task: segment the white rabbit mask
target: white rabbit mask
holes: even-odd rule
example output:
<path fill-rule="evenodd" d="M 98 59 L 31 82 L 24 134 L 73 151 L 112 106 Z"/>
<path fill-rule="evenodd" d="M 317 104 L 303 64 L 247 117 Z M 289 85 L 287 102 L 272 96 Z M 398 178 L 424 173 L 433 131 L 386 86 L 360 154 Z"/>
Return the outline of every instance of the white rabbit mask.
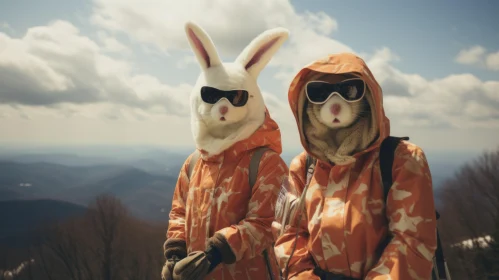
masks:
<path fill-rule="evenodd" d="M 185 26 L 185 29 L 189 43 L 201 67 L 202 72 L 192 90 L 190 98 L 191 110 L 191 128 L 197 147 L 207 152 L 209 156 L 216 155 L 222 152 L 234 144 L 251 136 L 264 122 L 266 107 L 257 80 L 259 74 L 286 40 L 289 33 L 285 28 L 276 28 L 265 31 L 255 38 L 232 63 L 222 63 L 214 44 L 208 34 L 201 27 L 189 21 Z M 201 93 L 202 89 L 217 93 L 231 91 L 239 91 L 243 96 L 247 91 L 247 102 L 242 106 L 235 106 L 228 100 L 232 98 L 221 98 L 213 105 L 202 100 Z"/>

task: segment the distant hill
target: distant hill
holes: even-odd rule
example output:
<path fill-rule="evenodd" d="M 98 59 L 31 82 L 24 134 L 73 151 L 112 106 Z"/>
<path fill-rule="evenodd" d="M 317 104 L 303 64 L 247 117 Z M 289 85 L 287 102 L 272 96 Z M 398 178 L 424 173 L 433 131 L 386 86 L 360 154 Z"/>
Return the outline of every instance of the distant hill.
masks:
<path fill-rule="evenodd" d="M 0 164 L 0 190 L 14 192 L 23 195 L 39 197 L 48 197 L 65 189 L 73 188 L 85 185 L 112 176 L 122 170 L 126 169 L 126 167 L 118 166 L 102 166 L 102 165 L 86 167 L 70 167 L 58 164 L 41 162 L 37 163 L 21 163 L 2 161 Z M 4 199 L 0 196 L 0 200 Z"/>
<path fill-rule="evenodd" d="M 73 189 L 64 190 L 58 193 L 54 198 L 73 202 L 87 204 L 97 195 L 107 193 L 117 197 L 130 209 L 135 216 L 149 220 L 162 221 L 166 221 L 168 217 L 167 213 L 162 212 L 162 209 L 170 208 L 174 189 L 177 179 L 174 177 L 154 175 L 136 168 L 128 168 L 104 179 Z"/>
<path fill-rule="evenodd" d="M 0 201 L 5 200 L 10 200 L 25 199 L 29 199 L 33 197 L 31 194 L 27 194 L 20 191 L 8 189 L 0 189 Z"/>
<path fill-rule="evenodd" d="M 6 161 L 22 163 L 34 163 L 45 162 L 63 165 L 70 166 L 83 166 L 100 165 L 110 160 L 105 157 L 95 157 L 76 155 L 72 154 L 50 153 L 39 153 L 33 154 L 27 153 L 29 154 L 5 154 L 0 156 L 2 160 Z"/>
<path fill-rule="evenodd" d="M 157 221 L 166 221 L 169 217 L 166 209 L 170 209 L 173 192 L 177 178 L 172 176 L 156 175 L 134 167 L 114 165 L 78 166 L 66 166 L 58 164 L 41 162 L 35 163 L 19 163 L 2 161 L 0 165 L 0 200 L 23 199 L 39 199 L 43 198 L 61 200 L 85 206 L 95 197 L 100 194 L 109 193 L 121 199 L 134 215 L 140 218 Z"/>
<path fill-rule="evenodd" d="M 129 154 L 125 153 L 120 156 L 114 156 L 104 155 L 100 156 L 90 155 L 85 156 L 81 155 L 42 152 L 30 154 L 31 153 L 13 154 L 8 153 L 0 154 L 0 161 L 25 164 L 48 163 L 70 167 L 91 167 L 101 165 L 134 167 L 153 174 L 176 176 L 185 160 L 189 156 L 188 152 L 175 153 L 157 149 L 138 153 Z"/>
<path fill-rule="evenodd" d="M 12 200 L 0 201 L 0 220 L 3 224 L 0 228 L 0 244 L 6 244 L 14 246 L 25 241 L 29 236 L 30 232 L 44 226 L 76 216 L 84 214 L 87 209 L 85 207 L 67 202 L 47 199 L 39 200 Z"/>

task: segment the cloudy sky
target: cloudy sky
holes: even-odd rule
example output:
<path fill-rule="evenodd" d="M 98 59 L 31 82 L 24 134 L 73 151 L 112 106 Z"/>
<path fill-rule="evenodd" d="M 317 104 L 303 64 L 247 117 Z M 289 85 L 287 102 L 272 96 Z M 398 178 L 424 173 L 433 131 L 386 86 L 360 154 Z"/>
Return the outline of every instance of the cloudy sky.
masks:
<path fill-rule="evenodd" d="M 264 0 L 226 1 L 117 0 L 71 1 L 64 0 L 0 1 L 0 143 L 64 145 L 73 144 L 141 144 L 169 146 L 192 146 L 188 103 L 190 90 L 200 70 L 187 43 L 183 27 L 187 20 L 196 21 L 209 32 L 225 62 L 233 60 L 250 40 L 266 29 L 278 26 L 289 28 L 291 36 L 260 76 L 259 81 L 270 111 L 282 129 L 284 148 L 293 150 L 300 148 L 296 126 L 287 102 L 287 87 L 293 75 L 306 64 L 326 54 L 347 51 L 357 53 L 365 59 L 384 89 L 386 111 L 392 123 L 392 135 L 407 135 L 425 149 L 454 149 L 467 150 L 496 148 L 499 144 L 499 22 L 499 1 L 466 1 L 462 0 L 420 1 L 346 1 L 316 0 L 310 1 Z"/>

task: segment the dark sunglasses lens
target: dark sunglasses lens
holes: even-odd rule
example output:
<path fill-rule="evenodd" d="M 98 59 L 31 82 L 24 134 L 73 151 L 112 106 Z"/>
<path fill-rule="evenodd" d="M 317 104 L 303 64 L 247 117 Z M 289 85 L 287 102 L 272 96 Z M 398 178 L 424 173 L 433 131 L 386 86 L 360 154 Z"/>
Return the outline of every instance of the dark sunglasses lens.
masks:
<path fill-rule="evenodd" d="M 333 87 L 329 84 L 324 82 L 311 82 L 307 84 L 306 88 L 306 92 L 309 99 L 312 102 L 320 103 L 325 101 L 329 96 L 332 92 Z"/>
<path fill-rule="evenodd" d="M 210 104 L 214 104 L 218 102 L 222 98 L 227 98 L 231 104 L 235 106 L 235 107 L 239 107 L 243 106 L 247 103 L 249 96 L 248 92 L 244 90 L 235 90 L 225 91 L 210 87 L 205 86 L 201 88 L 201 97 L 204 102 Z"/>
<path fill-rule="evenodd" d="M 354 101 L 360 99 L 364 93 L 365 89 L 365 84 L 363 80 L 359 79 L 354 79 L 356 80 L 350 80 L 342 82 L 338 84 L 338 91 L 342 96 L 344 98 L 349 101 Z"/>
<path fill-rule="evenodd" d="M 201 90 L 201 97 L 203 101 L 204 102 L 210 104 L 214 104 L 220 100 L 225 95 L 224 92 L 221 91 L 217 89 L 209 87 L 202 87 Z"/>
<path fill-rule="evenodd" d="M 248 93 L 247 91 L 243 90 L 233 90 L 227 92 L 227 96 L 228 100 L 232 103 L 233 106 L 238 107 L 244 106 L 247 103 L 249 94 Z"/>

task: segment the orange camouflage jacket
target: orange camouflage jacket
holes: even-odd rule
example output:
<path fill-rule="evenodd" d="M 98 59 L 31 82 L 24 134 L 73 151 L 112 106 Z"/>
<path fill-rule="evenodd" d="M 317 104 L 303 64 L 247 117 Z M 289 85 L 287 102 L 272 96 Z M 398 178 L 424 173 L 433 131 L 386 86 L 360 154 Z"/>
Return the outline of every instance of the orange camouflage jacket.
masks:
<path fill-rule="evenodd" d="M 187 175 L 188 169 L 192 154 L 185 162 L 180 172 L 173 199 L 167 235 L 167 239 L 171 238 L 185 240 L 188 253 L 195 251 L 202 251 L 206 249 L 208 239 L 216 233 L 222 233 L 236 258 L 235 264 L 219 264 L 205 279 L 224 279 L 228 280 L 255 279 L 269 279 L 268 266 L 271 270 L 273 279 L 279 279 L 279 270 L 272 245 L 274 241 L 271 230 L 271 224 L 274 219 L 275 204 L 282 180 L 285 180 L 288 174 L 288 167 L 281 158 L 281 141 L 280 130 L 267 111 L 264 123 L 252 136 L 235 144 L 220 154 L 209 157 L 201 150 L 201 156 L 194 167 L 190 182 Z M 251 156 L 256 149 L 265 146 L 271 148 L 262 155 L 254 187 L 250 188 L 248 180 L 248 170 Z M 261 254 L 265 249 L 268 253 L 268 260 Z"/>

